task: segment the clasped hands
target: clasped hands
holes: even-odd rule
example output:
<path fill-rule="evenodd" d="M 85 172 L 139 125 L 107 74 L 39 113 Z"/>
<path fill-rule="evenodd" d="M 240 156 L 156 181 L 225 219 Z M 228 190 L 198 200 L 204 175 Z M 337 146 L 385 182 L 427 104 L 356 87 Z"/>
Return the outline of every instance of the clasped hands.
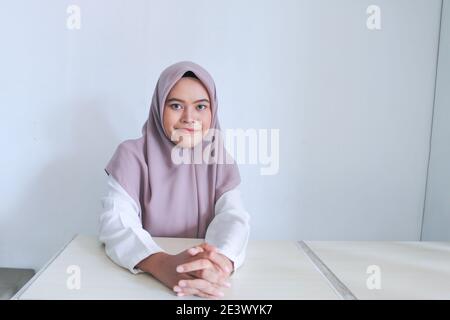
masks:
<path fill-rule="evenodd" d="M 157 279 L 172 290 L 179 296 L 194 295 L 206 298 L 216 298 L 223 297 L 222 289 L 227 288 L 231 286 L 229 279 L 234 267 L 232 261 L 222 254 L 218 252 L 217 248 L 207 243 L 203 243 L 183 251 L 178 254 L 173 255 L 162 252 L 154 254 L 140 262 L 137 266 L 142 270 L 151 274 Z"/>

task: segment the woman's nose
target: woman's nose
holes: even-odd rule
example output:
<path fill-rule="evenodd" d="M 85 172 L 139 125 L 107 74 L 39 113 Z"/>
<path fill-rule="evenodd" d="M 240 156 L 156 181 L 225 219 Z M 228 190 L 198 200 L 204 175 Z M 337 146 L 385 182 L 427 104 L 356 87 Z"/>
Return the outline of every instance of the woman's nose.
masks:
<path fill-rule="evenodd" d="M 185 108 L 183 113 L 182 116 L 181 121 L 184 123 L 194 123 L 195 121 L 194 113 L 192 112 L 190 107 L 186 107 L 188 108 Z"/>

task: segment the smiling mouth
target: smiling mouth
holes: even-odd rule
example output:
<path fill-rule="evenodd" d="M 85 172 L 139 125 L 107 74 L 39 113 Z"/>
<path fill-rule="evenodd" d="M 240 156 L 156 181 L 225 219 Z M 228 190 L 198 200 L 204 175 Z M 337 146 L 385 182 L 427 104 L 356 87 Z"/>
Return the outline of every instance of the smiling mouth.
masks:
<path fill-rule="evenodd" d="M 193 132 L 199 131 L 192 128 L 178 128 L 178 130 L 181 130 L 186 131 L 190 133 L 195 133 Z"/>

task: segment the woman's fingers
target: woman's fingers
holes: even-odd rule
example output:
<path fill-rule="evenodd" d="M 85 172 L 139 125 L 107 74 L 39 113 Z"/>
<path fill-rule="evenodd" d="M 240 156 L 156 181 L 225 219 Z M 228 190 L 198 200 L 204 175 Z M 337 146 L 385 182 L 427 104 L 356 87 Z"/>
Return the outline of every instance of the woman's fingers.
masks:
<path fill-rule="evenodd" d="M 172 288 L 176 295 L 180 297 L 182 296 L 193 295 L 200 296 L 200 297 L 216 299 L 219 297 L 212 295 L 211 295 L 204 292 L 197 288 L 185 287 L 180 287 L 177 282 L 177 285 L 176 285 Z M 183 278 L 186 279 L 195 279 L 195 278 L 191 276 L 187 276 L 190 278 Z"/>
<path fill-rule="evenodd" d="M 204 269 L 211 268 L 213 267 L 212 263 L 208 259 L 202 258 L 204 259 L 200 259 L 188 262 L 177 266 L 176 271 L 180 273 L 190 272 Z"/>
<path fill-rule="evenodd" d="M 205 242 L 198 246 L 197 246 L 195 251 L 191 251 L 196 253 L 191 255 L 195 255 L 201 252 L 205 252 L 205 255 L 206 253 L 208 259 L 209 259 L 221 268 L 225 273 L 230 274 L 232 271 L 232 264 L 230 260 L 223 255 L 219 253 L 217 248 L 214 246 Z"/>
<path fill-rule="evenodd" d="M 188 248 L 188 253 L 192 255 L 195 255 L 201 252 L 202 252 L 208 251 L 217 252 L 217 248 L 214 246 L 207 243 L 203 243 L 189 249 Z"/>
<path fill-rule="evenodd" d="M 204 252 L 203 248 L 199 247 L 193 247 L 189 249 L 188 248 L 188 253 L 192 256 L 197 255 L 199 253 Z"/>
<path fill-rule="evenodd" d="M 200 258 L 195 260 L 179 265 L 176 270 L 177 272 L 182 273 L 189 274 L 196 278 L 200 278 L 208 281 L 217 285 L 224 287 L 230 287 L 231 285 L 226 281 L 228 277 L 228 273 L 222 272 L 221 268 L 208 258 L 214 253 L 208 252 L 209 253 L 204 253 L 198 256 Z"/>
<path fill-rule="evenodd" d="M 213 269 L 205 269 L 196 271 L 189 273 L 194 276 L 192 277 L 203 279 L 208 281 L 218 286 L 225 287 L 229 288 L 232 285 L 227 281 L 227 277 L 226 277 L 219 271 L 215 268 Z"/>
<path fill-rule="evenodd" d="M 193 291 L 189 289 L 195 289 L 202 292 L 202 293 L 210 295 L 217 297 L 222 297 L 225 295 L 224 294 L 219 288 L 207 281 L 202 279 L 195 279 L 191 280 L 180 280 L 177 286 L 181 288 L 183 293 L 186 292 Z M 174 290 L 178 290 L 175 287 Z"/>
<path fill-rule="evenodd" d="M 201 269 L 205 270 L 209 268 L 217 269 L 221 271 L 228 277 L 231 273 L 233 268 L 232 263 L 227 257 L 217 252 L 207 251 L 209 252 L 203 252 L 197 256 L 199 259 L 184 263 L 177 266 L 177 272 L 189 272 L 196 271 Z M 193 256 L 199 253 L 196 248 L 192 248 L 187 251 Z M 200 262 L 202 260 L 206 260 L 211 263 L 207 263 L 206 261 Z"/>
<path fill-rule="evenodd" d="M 219 253 L 215 252 L 209 252 L 208 255 L 208 259 L 212 261 L 213 263 L 217 265 L 228 275 L 232 272 L 231 267 L 230 269 L 231 265 L 230 260 L 223 255 Z"/>
<path fill-rule="evenodd" d="M 217 248 L 214 246 L 207 243 L 203 243 L 199 245 L 188 249 L 188 253 L 192 255 L 195 255 L 202 252 L 207 251 L 217 252 Z"/>
<path fill-rule="evenodd" d="M 207 251 L 217 252 L 217 248 L 214 246 L 205 242 L 201 244 L 200 247 Z"/>
<path fill-rule="evenodd" d="M 186 262 L 177 266 L 176 271 L 179 273 L 189 274 L 196 278 L 203 279 L 218 286 L 225 287 L 229 287 L 232 285 L 227 281 L 228 277 L 232 271 L 232 265 L 231 261 L 223 255 L 217 252 L 217 248 L 206 243 L 204 243 L 198 246 L 188 249 L 188 253 L 193 257 L 197 255 L 198 259 Z"/>
<path fill-rule="evenodd" d="M 179 287 L 180 286 L 175 286 L 174 289 L 176 295 L 182 297 L 180 296 L 194 295 L 205 298 L 215 299 L 219 298 L 217 296 L 211 295 L 204 292 L 198 289 L 194 288 L 187 287 L 183 288 Z"/>

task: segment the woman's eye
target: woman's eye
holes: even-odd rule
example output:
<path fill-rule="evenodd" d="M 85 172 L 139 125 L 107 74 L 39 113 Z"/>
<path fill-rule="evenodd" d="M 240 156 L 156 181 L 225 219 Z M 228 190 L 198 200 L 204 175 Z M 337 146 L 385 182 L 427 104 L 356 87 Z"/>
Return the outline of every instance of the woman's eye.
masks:
<path fill-rule="evenodd" d="M 202 110 L 206 109 L 208 107 L 205 105 L 199 105 L 198 104 L 197 109 Z"/>
<path fill-rule="evenodd" d="M 180 110 L 181 109 L 181 105 L 179 104 L 172 104 L 170 105 L 172 109 L 176 110 Z"/>

